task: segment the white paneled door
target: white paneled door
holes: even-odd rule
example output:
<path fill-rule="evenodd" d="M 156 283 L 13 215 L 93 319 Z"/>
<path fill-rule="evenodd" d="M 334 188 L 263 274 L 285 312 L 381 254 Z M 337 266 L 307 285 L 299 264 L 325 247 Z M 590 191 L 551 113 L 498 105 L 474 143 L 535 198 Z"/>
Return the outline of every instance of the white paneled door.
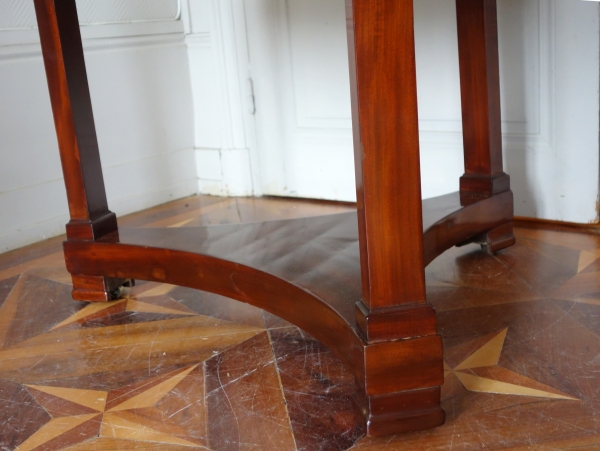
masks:
<path fill-rule="evenodd" d="M 341 200 L 355 200 L 349 79 L 344 4 L 344 0 L 246 0 L 246 8 L 251 70 L 255 93 L 257 130 L 263 193 L 270 194 Z"/>
<path fill-rule="evenodd" d="M 599 82 L 598 3 L 575 0 L 498 0 L 504 145 L 506 166 L 513 178 L 518 214 L 582 222 L 594 221 L 596 198 L 598 194 L 598 90 Z M 259 168 L 262 192 L 268 194 L 353 201 L 355 196 L 344 0 L 244 0 L 251 76 L 254 87 Z M 454 0 L 415 0 L 415 12 L 423 181 L 423 197 L 430 197 L 458 190 L 458 178 L 463 173 L 459 77 Z"/>

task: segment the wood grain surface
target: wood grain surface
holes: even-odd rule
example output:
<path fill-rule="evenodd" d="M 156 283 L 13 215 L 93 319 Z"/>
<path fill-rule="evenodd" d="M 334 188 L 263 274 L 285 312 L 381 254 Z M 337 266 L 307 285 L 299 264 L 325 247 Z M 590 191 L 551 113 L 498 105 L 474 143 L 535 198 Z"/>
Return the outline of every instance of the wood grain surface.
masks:
<path fill-rule="evenodd" d="M 0 327 L 5 343 L 0 350 L 0 447 L 7 449 L 106 450 L 262 449 L 285 450 L 470 450 L 474 449 L 513 450 L 596 449 L 600 444 L 597 417 L 600 383 L 597 356 L 600 351 L 600 236 L 528 227 L 516 229 L 517 245 L 495 256 L 485 254 L 474 244 L 452 249 L 433 261 L 426 270 L 427 298 L 436 309 L 444 347 L 444 382 L 441 388 L 442 405 L 447 413 L 447 424 L 434 430 L 368 439 L 354 398 L 360 396 L 349 368 L 330 350 L 304 332 L 260 309 L 210 293 L 154 282 L 139 282 L 122 301 L 100 304 L 83 304 L 70 300 L 70 281 L 62 259 L 51 257 L 61 251 L 59 242 L 41 243 L 0 257 L 0 318 L 9 318 Z M 202 225 L 277 220 L 348 212 L 350 207 L 279 200 L 194 197 L 125 218 L 122 222 L 142 227 L 160 220 L 162 228 L 180 224 L 182 213 L 193 221 L 178 228 L 194 230 Z M 387 401 L 374 397 L 373 406 Z"/>
<path fill-rule="evenodd" d="M 72 298 L 84 301 L 118 301 L 109 307 L 125 323 L 131 310 L 144 315 L 192 316 L 175 322 L 190 325 L 189 340 L 199 351 L 182 355 L 172 345 L 172 330 L 156 331 L 156 340 L 165 343 L 172 364 L 184 364 L 207 353 L 198 340 L 218 349 L 231 345 L 232 334 L 220 334 L 168 299 L 152 304 L 145 299 L 168 295 L 173 285 L 198 289 L 258 307 L 297 326 L 331 349 L 353 374 L 359 391 L 353 400 L 362 417 L 366 434 L 373 436 L 431 428 L 442 424 L 446 415 L 440 405 L 440 388 L 444 378 L 442 339 L 437 330 L 435 311 L 426 301 L 425 266 L 451 246 L 477 242 L 493 254 L 514 244 L 512 198 L 507 179 L 496 163 L 501 163 L 496 0 L 458 0 L 457 7 L 465 131 L 465 164 L 469 185 L 461 184 L 461 193 L 421 202 L 413 0 L 346 0 L 358 210 L 345 214 L 219 227 L 190 227 L 197 212 L 180 212 L 167 227 L 162 217 L 138 229 L 118 229 L 115 215 L 108 211 L 75 0 L 35 0 L 35 5 L 71 214 L 64 246 L 66 266 L 72 277 Z M 7 350 L 5 372 L 17 374 L 42 350 L 60 360 L 81 341 L 95 343 L 101 339 L 91 329 L 84 338 L 74 333 L 56 343 L 37 342 L 33 337 L 42 325 L 17 324 L 2 337 L 2 344 L 25 346 L 20 359 Z M 156 418 L 146 411 L 143 415 L 125 401 L 129 414 L 104 411 L 100 435 L 128 439 L 137 435 L 136 418 Z M 54 326 L 53 330 L 103 318 L 103 308 L 90 306 Z M 16 297 L 36 279 L 20 278 L 13 291 L 18 295 L 6 301 L 6 322 L 18 317 L 23 305 Z M 163 284 L 149 290 L 145 297 L 123 300 L 123 287 L 134 287 L 134 279 Z M 78 421 L 54 418 L 50 423 L 72 430 L 93 428 L 96 419 L 81 417 Z M 115 355 L 105 363 L 112 371 L 126 358 L 112 336 L 106 343 L 114 343 Z M 157 425 L 142 435 L 155 438 L 168 434 Z M 154 343 L 138 342 L 138 349 L 151 357 Z M 172 444 L 184 445 L 192 443 L 172 432 Z M 149 395 L 152 402 L 142 403 L 140 409 L 152 409 L 158 400 Z M 236 336 L 247 340 L 254 332 L 247 329 Z M 44 370 L 46 362 L 37 362 L 33 373 Z M 96 352 L 96 345 L 85 347 L 85 355 Z M 36 447 L 40 437 L 34 437 L 28 447 Z M 84 373 L 84 366 L 69 368 Z"/>

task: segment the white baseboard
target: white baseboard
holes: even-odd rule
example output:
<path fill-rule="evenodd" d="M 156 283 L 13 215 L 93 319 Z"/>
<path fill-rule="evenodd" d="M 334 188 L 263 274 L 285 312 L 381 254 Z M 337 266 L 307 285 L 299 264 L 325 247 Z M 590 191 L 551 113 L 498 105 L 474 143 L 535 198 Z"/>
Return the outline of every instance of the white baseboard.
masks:
<path fill-rule="evenodd" d="M 252 177 L 252 170 L 249 149 L 196 149 L 195 153 L 198 178 L 198 189 L 200 193 L 221 196 L 232 196 L 239 197 L 254 196 L 254 191 Z"/>

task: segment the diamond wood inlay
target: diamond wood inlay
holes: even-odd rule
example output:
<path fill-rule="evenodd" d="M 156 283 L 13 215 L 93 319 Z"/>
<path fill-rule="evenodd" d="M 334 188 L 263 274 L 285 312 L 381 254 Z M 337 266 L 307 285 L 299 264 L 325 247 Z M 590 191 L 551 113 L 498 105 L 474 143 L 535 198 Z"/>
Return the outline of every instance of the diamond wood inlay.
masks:
<path fill-rule="evenodd" d="M 21 258 L 0 256 L 0 339 L 6 344 L 0 351 L 0 449 L 42 451 L 274 450 L 411 451 L 481 448 L 482 437 L 488 450 L 516 450 L 597 449 L 600 439 L 597 405 L 600 398 L 600 291 L 600 237 L 588 234 L 517 228 L 517 245 L 495 256 L 483 254 L 474 246 L 450 249 L 427 268 L 428 299 L 437 310 L 438 328 L 444 340 L 445 356 L 442 404 L 448 416 L 446 425 L 432 430 L 378 439 L 367 437 L 352 400 L 356 392 L 353 376 L 329 350 L 285 321 L 249 305 L 200 291 L 158 283 L 137 281 L 121 301 L 97 304 L 72 302 L 59 243 L 42 253 L 36 246 L 24 249 Z M 123 223 L 157 227 L 250 221 L 339 212 L 343 207 L 267 199 L 228 199 L 224 202 L 200 195 L 121 219 Z"/>

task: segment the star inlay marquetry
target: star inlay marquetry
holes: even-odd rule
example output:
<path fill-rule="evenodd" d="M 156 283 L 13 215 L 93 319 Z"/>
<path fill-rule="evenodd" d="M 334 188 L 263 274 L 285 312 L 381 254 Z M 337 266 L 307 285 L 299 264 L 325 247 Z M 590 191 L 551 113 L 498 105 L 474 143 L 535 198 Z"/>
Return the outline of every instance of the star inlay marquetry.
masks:
<path fill-rule="evenodd" d="M 445 376 L 452 374 L 456 376 L 466 390 L 473 392 L 507 395 L 535 397 L 568 400 L 578 400 L 565 393 L 520 374 L 502 367 L 499 363 L 508 329 L 504 329 L 461 346 L 464 349 L 472 351 L 453 368 L 445 362 L 444 367 Z"/>
<path fill-rule="evenodd" d="M 192 449 L 204 447 L 205 442 L 189 435 L 185 430 L 170 420 L 158 404 L 200 365 L 194 365 L 107 392 L 100 391 L 48 386 L 24 385 L 31 395 L 53 418 L 18 447 L 15 451 L 30 451 L 46 449 L 48 443 L 61 440 L 72 445 L 97 437 L 101 439 L 109 438 L 188 446 Z"/>
<path fill-rule="evenodd" d="M 81 323 L 108 316 L 121 312 L 128 312 L 151 313 L 169 315 L 195 316 L 199 315 L 168 296 L 168 294 L 177 287 L 169 284 L 147 283 L 141 286 L 126 290 L 122 299 L 116 301 L 104 303 L 91 303 L 53 327 L 51 330 L 55 330 L 68 325 L 76 323 Z"/>
<path fill-rule="evenodd" d="M 444 340 L 446 382 L 442 390 L 442 405 L 447 413 L 447 425 L 428 432 L 376 439 L 363 437 L 362 419 L 351 402 L 357 393 L 353 375 L 330 351 L 286 322 L 249 305 L 207 293 L 157 282 L 136 281 L 138 285 L 124 290 L 122 299 L 107 303 L 81 303 L 71 300 L 72 283 L 58 239 L 39 248 L 26 248 L 0 261 L 0 449 L 15 451 L 110 451 L 117 450 L 172 451 L 242 449 L 288 451 L 299 449 L 421 450 L 431 448 L 481 448 L 482 438 L 489 449 L 596 449 L 600 444 L 597 402 L 600 397 L 600 235 L 592 229 L 586 233 L 530 225 L 516 228 L 517 245 L 494 256 L 481 253 L 475 245 L 450 249 L 427 267 L 427 300 L 436 308 L 439 328 Z M 169 214 L 164 206 L 123 222 L 129 227 L 197 227 L 201 225 L 248 222 L 339 213 L 353 208 L 269 199 L 227 199 L 203 198 L 181 200 Z"/>

